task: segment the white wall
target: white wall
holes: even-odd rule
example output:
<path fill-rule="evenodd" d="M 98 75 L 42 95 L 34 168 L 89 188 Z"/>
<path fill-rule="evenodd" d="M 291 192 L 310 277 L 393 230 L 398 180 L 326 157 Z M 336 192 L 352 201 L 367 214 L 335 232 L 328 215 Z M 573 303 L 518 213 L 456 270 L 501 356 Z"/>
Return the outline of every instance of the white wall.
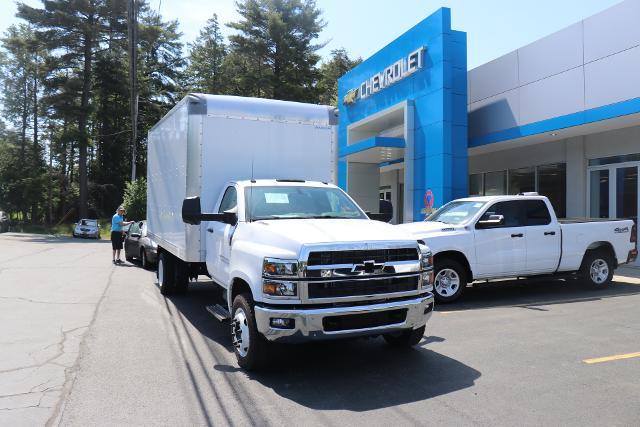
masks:
<path fill-rule="evenodd" d="M 640 0 L 627 0 L 600 13 L 469 71 L 468 76 L 468 88 L 469 134 L 471 138 L 506 129 L 634 98 L 640 97 Z"/>
<path fill-rule="evenodd" d="M 352 198 L 358 203 L 363 210 L 370 212 L 379 212 L 379 193 L 380 171 L 378 164 L 374 163 L 360 163 L 348 162 L 348 174 L 347 191 Z"/>

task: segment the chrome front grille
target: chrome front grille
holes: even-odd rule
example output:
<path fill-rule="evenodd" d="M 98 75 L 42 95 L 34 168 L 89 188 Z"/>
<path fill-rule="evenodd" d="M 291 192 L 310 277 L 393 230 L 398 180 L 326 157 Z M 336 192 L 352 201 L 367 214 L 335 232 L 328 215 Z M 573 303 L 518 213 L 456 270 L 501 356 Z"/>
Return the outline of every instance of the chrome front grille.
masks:
<path fill-rule="evenodd" d="M 419 261 L 419 254 L 416 248 L 386 248 L 384 249 L 346 250 L 342 251 L 338 250 L 318 251 L 310 252 L 307 263 L 308 266 L 327 265 L 356 264 L 362 264 L 367 261 L 372 261 L 377 264 L 381 264 L 389 262 L 408 261 Z"/>

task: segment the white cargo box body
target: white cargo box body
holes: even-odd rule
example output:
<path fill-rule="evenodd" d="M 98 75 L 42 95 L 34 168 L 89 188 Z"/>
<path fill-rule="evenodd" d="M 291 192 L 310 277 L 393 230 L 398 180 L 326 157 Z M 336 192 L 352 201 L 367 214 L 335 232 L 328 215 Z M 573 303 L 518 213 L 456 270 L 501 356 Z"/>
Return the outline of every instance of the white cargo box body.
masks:
<path fill-rule="evenodd" d="M 250 179 L 300 179 L 330 182 L 336 182 L 337 165 L 336 110 L 332 107 L 283 101 L 215 95 L 189 94 L 149 131 L 148 143 L 147 172 L 148 187 L 147 208 L 148 229 L 152 238 L 163 248 L 184 261 L 191 262 L 205 262 L 204 234 L 206 223 L 200 226 L 185 225 L 181 216 L 182 203 L 185 197 L 200 196 L 202 212 L 213 212 L 223 189 L 231 181 Z"/>

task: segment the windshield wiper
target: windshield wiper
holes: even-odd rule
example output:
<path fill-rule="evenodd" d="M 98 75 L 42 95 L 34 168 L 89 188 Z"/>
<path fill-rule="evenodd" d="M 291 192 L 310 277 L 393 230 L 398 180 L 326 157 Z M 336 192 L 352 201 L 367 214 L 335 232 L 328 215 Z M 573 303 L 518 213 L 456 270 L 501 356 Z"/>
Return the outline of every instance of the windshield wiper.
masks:
<path fill-rule="evenodd" d="M 352 219 L 352 217 L 348 217 L 336 215 L 332 215 L 328 214 L 330 215 L 318 215 L 306 217 L 304 218 L 317 219 Z"/>

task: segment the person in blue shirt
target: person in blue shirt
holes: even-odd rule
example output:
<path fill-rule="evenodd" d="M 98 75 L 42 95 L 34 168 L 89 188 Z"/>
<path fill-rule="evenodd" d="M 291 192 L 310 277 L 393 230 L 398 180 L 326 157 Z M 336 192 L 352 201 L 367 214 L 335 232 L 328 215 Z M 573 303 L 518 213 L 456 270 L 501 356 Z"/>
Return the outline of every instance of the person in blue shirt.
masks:
<path fill-rule="evenodd" d="M 124 231 L 123 227 L 133 223 L 133 221 L 124 221 L 125 210 L 123 206 L 119 206 L 112 218 L 111 229 L 112 255 L 112 261 L 114 265 L 123 263 L 120 257 L 120 254 L 123 246 L 124 236 Z"/>

